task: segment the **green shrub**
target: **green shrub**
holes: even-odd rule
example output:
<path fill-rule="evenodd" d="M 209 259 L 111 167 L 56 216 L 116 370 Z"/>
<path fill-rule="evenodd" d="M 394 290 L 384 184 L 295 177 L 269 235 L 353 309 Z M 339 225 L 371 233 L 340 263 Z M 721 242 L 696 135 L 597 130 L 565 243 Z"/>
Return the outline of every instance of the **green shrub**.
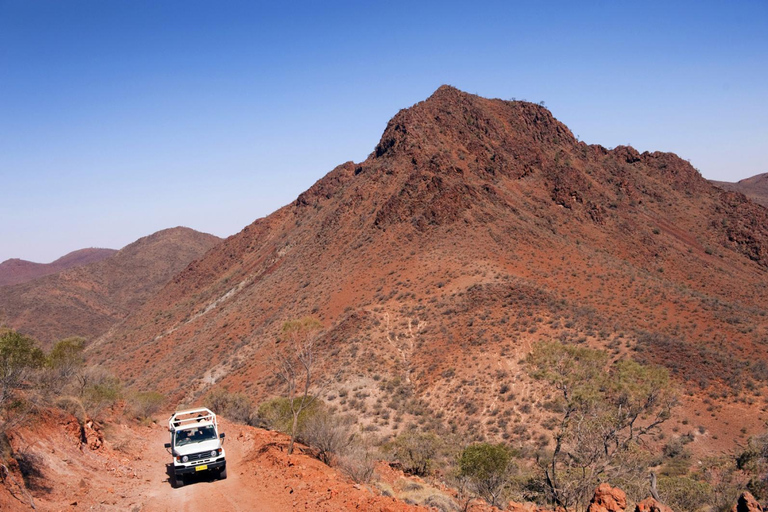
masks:
<path fill-rule="evenodd" d="M 102 411 L 112 406 L 118 401 L 123 398 L 123 387 L 121 381 L 109 372 L 103 369 L 91 367 L 82 373 L 80 394 L 81 401 L 89 417 L 95 419 Z"/>
<path fill-rule="evenodd" d="M 660 496 L 663 502 L 677 512 L 694 512 L 700 510 L 704 504 L 712 503 L 713 499 L 713 489 L 708 483 L 699 481 L 686 476 L 677 476 L 673 477 L 663 477 L 659 478 L 657 487 Z"/>
<path fill-rule="evenodd" d="M 129 398 L 130 407 L 134 415 L 138 418 L 143 420 L 150 418 L 160 410 L 165 401 L 165 396 L 158 392 L 150 391 L 148 392 L 140 392 L 132 394 Z"/>
<path fill-rule="evenodd" d="M 258 409 L 257 416 L 257 422 L 267 428 L 290 434 L 292 425 L 292 420 L 291 403 L 289 399 L 284 397 L 278 397 L 267 401 L 261 404 Z M 318 399 L 313 401 L 309 406 L 304 408 L 299 415 L 298 422 L 298 433 L 303 432 L 304 426 L 309 418 L 317 413 L 322 406 L 323 402 Z M 295 401 L 302 400 L 299 396 Z"/>
<path fill-rule="evenodd" d="M 768 434 L 764 434 L 760 436 L 751 437 L 746 448 L 738 457 L 736 462 L 739 469 L 745 472 L 749 475 L 750 479 L 747 486 L 749 490 L 758 500 L 765 501 L 768 497 Z"/>
<path fill-rule="evenodd" d="M 85 344 L 85 340 L 80 337 L 70 337 L 57 342 L 53 347 L 48 355 L 46 363 L 49 367 L 57 371 L 65 378 L 71 377 L 77 371 L 84 366 L 85 362 L 83 354 Z"/>
<path fill-rule="evenodd" d="M 516 468 L 512 458 L 512 452 L 502 444 L 479 443 L 467 447 L 462 452 L 458 460 L 460 477 L 468 479 L 470 486 L 475 493 L 493 506 L 497 504 L 509 482 L 509 478 Z"/>
<path fill-rule="evenodd" d="M 251 425 L 253 422 L 253 406 L 251 401 L 245 394 L 237 392 L 231 392 L 225 387 L 215 389 L 208 394 L 204 401 L 204 405 L 213 411 L 224 416 L 232 421 Z"/>
<path fill-rule="evenodd" d="M 432 433 L 412 431 L 408 431 L 401 434 L 393 441 L 387 444 L 385 448 L 396 459 L 401 463 L 404 471 L 411 474 L 419 476 L 425 476 L 430 473 L 435 459 L 442 447 L 440 439 Z"/>
<path fill-rule="evenodd" d="M 20 388 L 27 375 L 30 371 L 41 367 L 45 361 L 45 356 L 34 340 L 15 331 L 7 329 L 0 329 L 0 407 L 13 400 L 15 392 Z"/>
<path fill-rule="evenodd" d="M 55 403 L 55 406 L 73 415 L 82 426 L 87 420 L 87 415 L 84 407 L 82 403 L 78 398 L 70 396 L 64 396 L 57 399 Z"/>

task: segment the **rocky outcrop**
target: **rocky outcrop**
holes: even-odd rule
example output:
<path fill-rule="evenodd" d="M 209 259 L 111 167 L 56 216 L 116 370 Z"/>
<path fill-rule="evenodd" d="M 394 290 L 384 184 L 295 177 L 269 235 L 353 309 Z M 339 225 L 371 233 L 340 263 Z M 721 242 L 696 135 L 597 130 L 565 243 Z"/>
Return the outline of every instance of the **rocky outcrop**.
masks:
<path fill-rule="evenodd" d="M 532 502 L 521 503 L 510 501 L 505 511 L 512 512 L 543 512 L 546 510 L 542 508 Z"/>
<path fill-rule="evenodd" d="M 651 497 L 649 497 L 636 504 L 635 512 L 673 512 L 671 508 L 659 502 Z"/>
<path fill-rule="evenodd" d="M 743 492 L 737 501 L 737 503 L 732 507 L 731 512 L 763 512 L 763 508 L 760 504 L 751 493 L 747 492 Z"/>
<path fill-rule="evenodd" d="M 611 487 L 608 483 L 603 483 L 598 486 L 586 512 L 623 512 L 627 506 L 626 495 L 621 489 Z"/>

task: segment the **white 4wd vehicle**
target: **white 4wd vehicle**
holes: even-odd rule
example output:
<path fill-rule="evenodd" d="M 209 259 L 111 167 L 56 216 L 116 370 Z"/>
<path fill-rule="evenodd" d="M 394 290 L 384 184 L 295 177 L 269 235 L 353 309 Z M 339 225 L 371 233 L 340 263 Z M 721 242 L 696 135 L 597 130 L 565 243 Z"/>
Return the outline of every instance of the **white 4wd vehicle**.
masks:
<path fill-rule="evenodd" d="M 202 472 L 208 472 L 217 475 L 220 480 L 227 477 L 226 468 L 225 453 L 222 446 L 224 433 L 219 433 L 216 415 L 206 407 L 175 412 L 169 419 L 169 429 L 171 437 L 171 442 L 165 444 L 165 448 L 169 450 L 173 458 L 171 483 L 175 487 L 180 487 L 184 485 L 185 476 Z"/>

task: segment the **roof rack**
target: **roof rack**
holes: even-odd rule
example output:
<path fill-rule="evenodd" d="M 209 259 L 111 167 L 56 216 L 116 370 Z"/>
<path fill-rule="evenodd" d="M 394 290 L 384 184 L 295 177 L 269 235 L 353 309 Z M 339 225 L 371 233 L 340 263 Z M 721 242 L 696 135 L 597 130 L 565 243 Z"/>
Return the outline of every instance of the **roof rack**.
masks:
<path fill-rule="evenodd" d="M 169 430 L 174 431 L 184 427 L 203 422 L 209 422 L 217 426 L 217 415 L 207 408 L 198 408 L 196 409 L 192 409 L 180 411 L 176 411 L 169 419 Z"/>

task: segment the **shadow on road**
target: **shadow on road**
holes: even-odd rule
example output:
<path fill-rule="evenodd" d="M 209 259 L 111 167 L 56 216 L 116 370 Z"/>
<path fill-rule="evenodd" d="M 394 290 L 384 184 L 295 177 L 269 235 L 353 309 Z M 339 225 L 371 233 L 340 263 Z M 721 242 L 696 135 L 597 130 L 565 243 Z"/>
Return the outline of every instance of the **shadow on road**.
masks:
<path fill-rule="evenodd" d="M 186 486 L 202 482 L 214 482 L 218 480 L 216 473 L 209 471 L 202 471 L 204 472 L 190 474 L 183 477 L 179 477 L 180 482 L 183 481 L 183 486 Z M 166 464 L 167 483 L 172 487 L 174 486 L 174 471 L 172 463 Z"/>

